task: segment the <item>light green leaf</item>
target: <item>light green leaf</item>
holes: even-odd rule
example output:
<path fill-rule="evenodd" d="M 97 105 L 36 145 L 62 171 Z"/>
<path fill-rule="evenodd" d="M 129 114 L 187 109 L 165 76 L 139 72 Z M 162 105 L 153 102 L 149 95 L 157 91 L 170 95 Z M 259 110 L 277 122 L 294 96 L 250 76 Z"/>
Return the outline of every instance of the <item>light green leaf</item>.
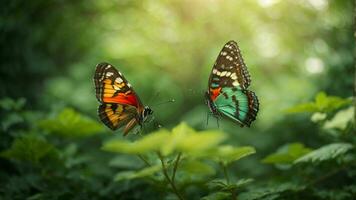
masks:
<path fill-rule="evenodd" d="M 189 154 L 196 154 L 194 155 L 200 154 L 200 152 L 208 150 L 214 148 L 226 138 L 225 134 L 219 131 L 203 131 L 201 132 L 188 134 L 176 144 L 178 152 L 179 151 Z"/>
<path fill-rule="evenodd" d="M 344 130 L 347 128 L 348 124 L 354 120 L 354 107 L 352 106 L 350 107 L 342 110 L 338 112 L 337 113 L 332 119 L 325 122 L 323 128 L 326 129 L 335 129 Z"/>
<path fill-rule="evenodd" d="M 217 162 L 221 162 L 225 165 L 227 165 L 242 158 L 255 153 L 256 152 L 254 148 L 250 146 L 238 147 L 234 147 L 230 145 L 223 145 L 206 153 L 209 153 L 204 156 L 206 156 L 216 161 Z"/>
<path fill-rule="evenodd" d="M 314 103 L 310 102 L 311 103 L 304 103 L 297 105 L 294 106 L 286 110 L 289 113 L 294 113 L 311 112 L 317 112 L 319 111 L 318 108 Z"/>
<path fill-rule="evenodd" d="M 182 162 L 182 163 L 179 168 L 179 169 L 191 174 L 196 175 L 211 175 L 215 174 L 215 169 L 210 165 L 200 161 L 196 160 L 190 160 Z"/>
<path fill-rule="evenodd" d="M 0 156 L 4 157 L 8 159 L 14 159 L 22 161 L 26 161 L 30 162 L 34 164 L 38 164 L 40 160 L 41 159 L 50 154 L 56 154 L 55 151 L 56 153 L 54 146 L 46 141 L 44 138 L 41 138 L 37 136 L 31 135 L 25 135 L 17 139 L 12 143 L 11 148 L 0 153 Z"/>
<path fill-rule="evenodd" d="M 128 180 L 132 179 L 141 178 L 153 175 L 155 173 L 161 170 L 161 165 L 153 165 L 155 166 L 148 167 L 138 171 L 127 171 L 121 172 L 116 175 L 114 179 L 116 181 Z"/>
<path fill-rule="evenodd" d="M 326 120 L 327 114 L 325 113 L 316 112 L 312 115 L 311 120 L 311 121 L 316 123 L 324 120 L 325 118 Z"/>
<path fill-rule="evenodd" d="M 311 149 L 304 146 L 303 144 L 299 143 L 292 143 L 283 146 L 276 151 L 278 152 L 269 155 L 265 158 L 262 161 L 262 162 L 272 164 L 293 164 L 294 161 L 300 157 L 310 152 L 312 150 Z"/>
<path fill-rule="evenodd" d="M 348 105 L 352 103 L 352 99 L 346 99 L 335 96 L 328 96 L 324 93 L 326 92 L 321 92 L 316 95 L 315 100 L 314 102 L 303 103 L 287 109 L 287 112 L 292 113 L 309 112 L 317 112 L 326 113 L 334 111 L 346 105 Z"/>
<path fill-rule="evenodd" d="M 195 134 L 196 132 L 190 127 L 185 123 L 183 122 L 184 123 L 180 123 L 179 125 L 172 129 L 172 131 L 170 139 L 166 141 L 165 145 L 162 147 L 162 151 L 163 155 L 167 155 L 172 153 L 177 147 L 179 144 L 184 143 L 185 138 L 186 140 L 187 135 Z"/>
<path fill-rule="evenodd" d="M 343 155 L 353 148 L 352 144 L 346 143 L 334 143 L 322 147 L 311 152 L 301 157 L 294 161 L 295 164 L 309 162 L 311 163 L 315 163 L 334 159 Z"/>
<path fill-rule="evenodd" d="M 134 142 L 132 142 L 125 140 L 112 140 L 104 144 L 103 149 L 104 150 L 119 153 L 138 154 L 142 154 L 154 151 L 159 151 L 165 143 L 165 142 L 170 140 L 170 133 L 166 130 L 163 129 L 156 132 L 149 134 L 145 136 L 141 139 Z"/>
<path fill-rule="evenodd" d="M 49 119 L 43 120 L 39 122 L 39 126 L 44 129 L 52 133 L 68 137 L 84 137 L 92 135 L 99 133 L 103 131 L 103 126 L 99 123 L 77 112 L 70 108 L 66 108 L 53 119 Z"/>

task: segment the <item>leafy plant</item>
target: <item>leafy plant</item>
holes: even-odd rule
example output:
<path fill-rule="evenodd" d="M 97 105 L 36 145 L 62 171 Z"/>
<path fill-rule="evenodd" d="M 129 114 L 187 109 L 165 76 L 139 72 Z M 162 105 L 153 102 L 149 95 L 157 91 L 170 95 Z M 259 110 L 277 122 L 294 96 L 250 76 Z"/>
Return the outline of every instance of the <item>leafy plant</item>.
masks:
<path fill-rule="evenodd" d="M 226 167 L 233 162 L 256 152 L 253 147 L 236 147 L 229 145 L 224 145 L 220 144 L 228 137 L 223 132 L 217 131 L 202 131 L 198 132 L 194 130 L 185 123 L 181 123 L 170 131 L 163 129 L 144 136 L 138 140 L 131 142 L 126 140 L 116 139 L 106 142 L 103 147 L 103 150 L 118 153 L 130 154 L 135 155 L 142 159 L 148 166 L 137 171 L 126 171 L 118 173 L 115 179 L 116 181 L 127 180 L 138 178 L 148 177 L 159 182 L 159 177 L 165 177 L 165 181 L 169 183 L 172 190 L 180 200 L 185 198 L 178 187 L 177 183 L 182 182 L 176 174 L 183 173 L 181 176 L 183 177 L 187 174 L 204 176 L 211 176 L 215 174 L 215 168 L 206 162 L 206 160 L 211 160 L 221 165 L 225 175 L 226 181 L 218 190 L 230 191 L 232 196 L 236 196 L 235 192 L 237 188 L 244 184 L 240 182 L 233 184 L 230 182 Z M 216 193 L 204 198 L 216 198 L 224 196 L 222 193 Z M 156 154 L 159 162 L 155 159 L 149 160 L 144 159 L 150 155 Z M 161 170 L 161 175 L 156 173 Z"/>
<path fill-rule="evenodd" d="M 84 137 L 99 133 L 103 131 L 103 126 L 97 122 L 85 116 L 84 116 L 70 108 L 66 108 L 57 115 L 57 116 L 52 119 L 45 119 L 39 122 L 39 126 L 43 129 L 52 133 L 68 137 Z"/>

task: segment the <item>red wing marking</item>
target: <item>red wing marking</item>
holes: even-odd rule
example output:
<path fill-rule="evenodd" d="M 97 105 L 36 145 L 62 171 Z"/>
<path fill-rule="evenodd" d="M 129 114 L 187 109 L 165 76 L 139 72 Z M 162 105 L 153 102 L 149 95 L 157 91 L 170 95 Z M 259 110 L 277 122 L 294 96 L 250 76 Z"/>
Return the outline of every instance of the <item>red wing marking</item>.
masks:
<path fill-rule="evenodd" d="M 120 92 L 117 96 L 111 97 L 106 97 L 104 94 L 103 101 L 103 102 L 108 103 L 114 103 L 130 105 L 137 107 L 138 107 L 138 104 L 136 96 L 133 94 L 128 95 L 121 93 Z"/>
<path fill-rule="evenodd" d="M 212 100 L 215 101 L 215 99 L 219 96 L 221 89 L 221 87 L 214 89 L 210 88 L 210 95 Z"/>

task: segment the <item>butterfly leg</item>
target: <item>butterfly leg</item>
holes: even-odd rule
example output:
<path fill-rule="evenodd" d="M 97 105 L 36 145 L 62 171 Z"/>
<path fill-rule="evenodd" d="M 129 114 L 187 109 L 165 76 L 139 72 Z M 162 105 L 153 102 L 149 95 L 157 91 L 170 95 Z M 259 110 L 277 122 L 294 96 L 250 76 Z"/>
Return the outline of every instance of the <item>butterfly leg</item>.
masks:
<path fill-rule="evenodd" d="M 209 118 L 210 113 L 208 112 L 207 112 L 206 125 L 207 126 L 208 126 Z"/>

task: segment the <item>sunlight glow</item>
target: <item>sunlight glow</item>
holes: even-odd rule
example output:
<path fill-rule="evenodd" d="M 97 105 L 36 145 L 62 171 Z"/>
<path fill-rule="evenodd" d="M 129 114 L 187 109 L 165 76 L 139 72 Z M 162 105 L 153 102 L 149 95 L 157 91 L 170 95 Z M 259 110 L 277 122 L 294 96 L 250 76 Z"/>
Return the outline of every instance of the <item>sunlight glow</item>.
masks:
<path fill-rule="evenodd" d="M 328 5 L 328 1 L 326 0 L 308 0 L 309 2 L 315 9 L 320 10 L 324 10 Z"/>
<path fill-rule="evenodd" d="M 324 63 L 320 58 L 316 57 L 309 57 L 305 62 L 305 67 L 308 72 L 312 74 L 316 74 L 320 73 L 324 71 Z"/>
<path fill-rule="evenodd" d="M 258 0 L 259 5 L 263 7 L 268 7 L 272 6 L 277 3 L 278 3 L 279 0 Z"/>
<path fill-rule="evenodd" d="M 269 58 L 270 58 L 274 57 L 278 55 L 280 51 L 279 48 L 279 46 L 276 40 L 276 36 L 273 34 L 269 32 L 265 31 L 260 31 L 260 34 L 258 34 L 255 40 L 255 43 L 258 48 L 259 53 L 263 56 Z"/>

